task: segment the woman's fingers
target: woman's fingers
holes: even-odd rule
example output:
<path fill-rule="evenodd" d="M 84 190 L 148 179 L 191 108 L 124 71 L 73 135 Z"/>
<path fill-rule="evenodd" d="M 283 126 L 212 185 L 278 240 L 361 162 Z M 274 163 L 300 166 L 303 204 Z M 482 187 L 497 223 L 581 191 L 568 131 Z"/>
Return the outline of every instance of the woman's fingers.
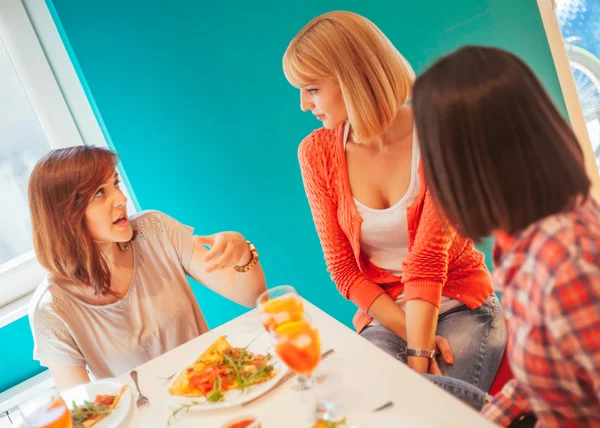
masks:
<path fill-rule="evenodd" d="M 227 245 L 227 241 L 218 233 L 214 238 L 213 244 L 209 251 L 204 255 L 204 260 L 206 263 L 210 263 L 221 254 L 222 254 L 225 249 Z"/>
<path fill-rule="evenodd" d="M 442 375 L 441 371 L 435 359 L 433 359 L 430 364 L 429 369 L 429 373 L 433 375 Z"/>
<path fill-rule="evenodd" d="M 206 271 L 211 272 L 220 269 L 233 267 L 238 264 L 244 253 L 248 247 L 246 242 L 242 235 L 232 232 L 222 232 L 214 235 L 195 238 L 202 244 L 210 247 L 209 251 L 204 256 L 204 260 L 206 264 Z"/>
<path fill-rule="evenodd" d="M 448 364 L 453 364 L 453 357 L 451 349 L 449 344 L 446 338 L 440 336 L 436 336 L 436 343 L 437 349 L 441 354 L 444 361 Z"/>
<path fill-rule="evenodd" d="M 229 242 L 219 257 L 215 260 L 215 264 L 218 265 L 218 268 L 221 269 L 233 267 L 236 263 L 236 252 L 235 246 L 230 243 Z"/>

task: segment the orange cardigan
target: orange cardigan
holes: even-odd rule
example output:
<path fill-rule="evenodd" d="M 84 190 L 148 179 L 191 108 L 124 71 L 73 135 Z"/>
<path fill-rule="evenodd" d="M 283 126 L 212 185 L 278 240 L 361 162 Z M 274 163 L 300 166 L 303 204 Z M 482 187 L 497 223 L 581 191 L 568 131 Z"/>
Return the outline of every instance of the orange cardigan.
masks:
<path fill-rule="evenodd" d="M 485 265 L 483 254 L 475 249 L 472 241 L 460 236 L 450 227 L 440 220 L 431 197 L 426 187 L 422 168 L 420 168 L 421 190 L 417 199 L 407 210 L 409 241 L 409 254 L 403 263 L 403 276 L 399 278 L 373 265 L 360 250 L 360 234 L 362 219 L 355 206 L 349 183 L 343 143 L 344 124 L 341 124 L 336 130 L 318 129 L 305 138 L 299 148 L 299 160 L 305 189 L 331 278 L 342 295 L 356 304 L 359 309 L 353 321 L 355 327 L 359 332 L 373 320 L 366 311 L 381 293 L 387 293 L 394 300 L 404 291 L 406 300 L 422 299 L 439 307 L 442 295 L 462 301 L 472 309 L 479 307 L 494 291 L 490 274 Z"/>

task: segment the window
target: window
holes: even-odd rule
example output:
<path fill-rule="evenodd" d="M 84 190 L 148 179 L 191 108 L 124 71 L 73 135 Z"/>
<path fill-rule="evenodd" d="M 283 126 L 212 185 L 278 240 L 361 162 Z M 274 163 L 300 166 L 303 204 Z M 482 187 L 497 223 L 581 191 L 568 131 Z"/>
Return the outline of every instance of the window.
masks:
<path fill-rule="evenodd" d="M 83 143 L 71 115 L 42 50 L 22 3 L 18 0 L 6 0 L 0 4 L 0 91 L 3 101 L 0 105 L 0 169 L 0 204 L 2 208 L 0 215 L 0 307 L 31 293 L 43 278 L 44 272 L 37 262 L 33 252 L 26 190 L 30 172 L 38 159 L 50 149 Z"/>
<path fill-rule="evenodd" d="M 0 307 L 0 327 L 25 314 L 29 296 L 42 280 L 45 272 L 35 259 L 27 199 L 27 185 L 32 169 L 39 158 L 52 149 L 89 143 L 98 146 L 106 146 L 105 140 L 44 0 L 0 0 L 0 124 L 0 208 Z M 129 198 L 128 209 L 130 213 L 135 211 L 133 200 Z"/>
<path fill-rule="evenodd" d="M 597 59 L 600 47 L 598 40 L 600 32 L 600 0 L 537 0 L 543 24 L 545 29 L 570 123 L 583 151 L 585 170 L 592 182 L 591 195 L 600 200 L 600 136 L 599 132 L 597 78 Z M 581 56 L 582 51 L 593 54 L 594 60 L 591 64 Z M 585 59 L 592 58 L 586 54 Z"/>
<path fill-rule="evenodd" d="M 580 102 L 582 108 L 596 163 L 600 169 L 600 17 L 600 0 L 556 0 L 556 13 L 565 45 Z"/>
<path fill-rule="evenodd" d="M 0 104 L 0 137 L 2 144 L 0 151 L 0 204 L 3 208 L 0 212 L 0 273 L 3 285 L 0 289 L 0 302 L 7 302 L 28 293 L 31 287 L 19 286 L 24 282 L 39 281 L 41 275 L 39 267 L 27 280 L 22 276 L 30 271 L 32 261 L 35 257 L 32 246 L 32 240 L 27 201 L 27 190 L 28 178 L 36 161 L 51 148 L 32 107 L 2 40 L 0 40 L 0 93 L 4 94 L 4 102 Z M 28 268 L 15 277 L 16 270 L 21 271 L 24 267 Z M 11 269 L 13 274 L 9 276 Z"/>

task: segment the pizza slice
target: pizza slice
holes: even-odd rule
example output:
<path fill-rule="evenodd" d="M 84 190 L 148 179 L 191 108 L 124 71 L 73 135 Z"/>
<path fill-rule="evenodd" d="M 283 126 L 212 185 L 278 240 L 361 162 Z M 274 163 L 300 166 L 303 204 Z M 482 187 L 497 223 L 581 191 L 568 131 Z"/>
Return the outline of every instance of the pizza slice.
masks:
<path fill-rule="evenodd" d="M 201 395 L 190 386 L 190 379 L 195 375 L 204 371 L 222 359 L 222 356 L 226 350 L 231 349 L 231 346 L 224 336 L 221 336 L 208 348 L 190 365 L 183 371 L 179 375 L 172 383 L 169 389 L 169 393 L 173 395 L 192 396 L 197 396 Z"/>
<path fill-rule="evenodd" d="M 123 386 L 116 394 L 110 395 L 97 395 L 93 403 L 85 400 L 84 405 L 79 406 L 74 402 L 71 412 L 74 428 L 89 428 L 91 427 L 107 416 L 116 408 L 127 387 L 128 386 Z"/>
<path fill-rule="evenodd" d="M 230 390 L 237 389 L 243 390 L 250 386 L 267 381 L 277 375 L 271 362 L 270 357 L 252 353 L 245 348 L 235 348 L 230 345 L 225 338 L 221 337 L 214 343 L 192 364 L 185 369 L 172 384 L 168 391 L 172 395 L 195 397 L 204 396 L 210 402 L 218 402 L 224 399 L 223 393 Z"/>

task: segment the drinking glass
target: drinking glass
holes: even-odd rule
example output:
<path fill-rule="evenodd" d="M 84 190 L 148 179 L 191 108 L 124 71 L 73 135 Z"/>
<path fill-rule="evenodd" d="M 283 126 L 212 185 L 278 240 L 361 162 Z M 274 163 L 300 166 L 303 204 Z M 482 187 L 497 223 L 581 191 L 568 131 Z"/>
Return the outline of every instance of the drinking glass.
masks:
<path fill-rule="evenodd" d="M 19 409 L 23 422 L 25 428 L 73 428 L 72 416 L 67 406 L 56 389 L 54 388 L 38 395 L 24 403 L 20 404 Z"/>

